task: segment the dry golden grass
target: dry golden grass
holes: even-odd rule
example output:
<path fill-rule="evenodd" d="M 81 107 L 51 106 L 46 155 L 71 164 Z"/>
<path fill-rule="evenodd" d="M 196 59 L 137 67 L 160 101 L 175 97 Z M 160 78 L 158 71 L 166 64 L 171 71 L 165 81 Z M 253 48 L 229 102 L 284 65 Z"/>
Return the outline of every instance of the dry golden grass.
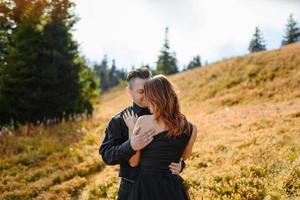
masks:
<path fill-rule="evenodd" d="M 47 199 L 54 195 L 54 199 L 60 196 L 71 198 L 78 195 L 79 190 L 84 187 L 87 181 L 86 176 L 99 172 L 104 166 L 99 160 L 97 153 L 98 138 L 95 138 L 95 131 L 100 127 L 101 121 L 96 122 L 91 119 L 82 118 L 72 122 L 65 122 L 51 127 L 42 125 L 34 127 L 27 126 L 21 127 L 18 131 L 18 135 L 2 135 L 0 139 L 1 148 L 0 171 L 0 199 L 29 199 L 38 198 Z"/>
<path fill-rule="evenodd" d="M 206 67 L 184 72 L 170 77 L 178 92 L 183 113 L 198 127 L 198 135 L 193 152 L 182 175 L 193 199 L 300 199 L 300 44 L 294 44 L 274 51 L 257 53 L 242 57 L 238 57 L 212 64 Z M 2 136 L 0 140 L 0 199 L 115 199 L 119 182 L 118 177 L 118 167 L 105 166 L 98 155 L 98 148 L 103 138 L 104 129 L 109 119 L 116 113 L 131 103 L 123 85 L 102 96 L 96 105 L 95 115 L 90 119 L 82 119 L 77 122 L 68 122 L 51 127 L 34 127 L 28 131 L 28 127 L 23 127 L 21 136 Z"/>

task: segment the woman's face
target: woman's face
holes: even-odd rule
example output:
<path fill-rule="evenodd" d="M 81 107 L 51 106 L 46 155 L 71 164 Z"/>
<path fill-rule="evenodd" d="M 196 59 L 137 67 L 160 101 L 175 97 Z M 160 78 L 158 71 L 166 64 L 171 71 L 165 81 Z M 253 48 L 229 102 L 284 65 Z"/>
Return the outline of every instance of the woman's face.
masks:
<path fill-rule="evenodd" d="M 148 101 L 145 101 L 148 103 L 146 103 L 149 110 L 151 114 L 156 114 L 154 113 L 155 111 L 153 104 Z"/>

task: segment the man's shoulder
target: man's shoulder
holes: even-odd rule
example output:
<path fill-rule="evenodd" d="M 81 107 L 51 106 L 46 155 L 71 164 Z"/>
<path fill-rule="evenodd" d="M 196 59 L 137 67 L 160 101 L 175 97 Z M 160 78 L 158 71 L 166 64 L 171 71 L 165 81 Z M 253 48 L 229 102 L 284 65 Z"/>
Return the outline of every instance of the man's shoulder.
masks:
<path fill-rule="evenodd" d="M 123 115 L 124 111 L 125 111 L 131 107 L 132 106 L 129 106 L 125 108 L 121 111 L 113 115 L 113 116 L 108 122 L 107 127 L 113 128 L 122 127 L 123 127 L 125 123 L 124 124 Z"/>
<path fill-rule="evenodd" d="M 112 119 L 111 120 L 111 121 L 118 120 L 116 121 L 121 120 L 122 120 L 122 116 L 125 111 L 129 109 L 132 109 L 132 106 L 129 106 L 125 108 L 119 112 L 113 115 Z"/>

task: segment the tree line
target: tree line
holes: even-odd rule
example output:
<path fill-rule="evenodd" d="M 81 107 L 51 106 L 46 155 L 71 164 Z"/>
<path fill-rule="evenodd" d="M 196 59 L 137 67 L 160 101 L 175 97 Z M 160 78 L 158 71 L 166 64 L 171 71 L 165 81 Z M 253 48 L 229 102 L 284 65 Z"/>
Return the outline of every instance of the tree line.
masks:
<path fill-rule="evenodd" d="M 291 14 L 288 19 L 288 22 L 286 26 L 285 33 L 281 42 L 281 46 L 282 46 L 298 42 L 300 41 L 300 28 L 295 20 L 294 21 L 293 14 Z M 266 49 L 266 42 L 263 36 L 262 32 L 259 27 L 255 27 L 255 32 L 251 40 L 248 48 L 249 52 L 254 52 L 265 51 Z"/>
<path fill-rule="evenodd" d="M 167 34 L 168 34 L 168 28 L 166 28 L 165 34 L 165 40 L 157 62 L 156 69 L 154 72 L 166 74 L 174 74 L 178 72 L 177 60 L 175 52 L 171 52 Z M 288 19 L 287 26 L 286 24 L 285 34 L 282 39 L 281 46 L 282 46 L 298 42 L 300 41 L 300 29 L 297 22 L 293 19 L 293 14 L 291 14 Z M 254 52 L 265 51 L 266 49 L 266 42 L 263 36 L 262 32 L 259 27 L 255 27 L 255 33 L 250 41 L 248 49 L 250 53 Z M 192 59 L 188 64 L 183 70 L 187 70 L 202 66 L 200 55 L 195 55 Z M 207 60 L 204 64 L 207 65 Z"/>

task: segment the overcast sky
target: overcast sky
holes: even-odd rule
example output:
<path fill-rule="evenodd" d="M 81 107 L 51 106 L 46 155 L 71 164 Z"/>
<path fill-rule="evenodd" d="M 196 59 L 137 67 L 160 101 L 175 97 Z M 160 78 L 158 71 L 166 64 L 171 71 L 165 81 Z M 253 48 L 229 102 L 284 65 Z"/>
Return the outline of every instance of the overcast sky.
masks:
<path fill-rule="evenodd" d="M 161 48 L 163 43 L 165 27 L 169 26 L 169 38 L 171 50 L 175 52 L 180 69 L 190 61 L 193 56 L 199 54 L 203 61 L 213 62 L 221 59 L 239 55 L 243 55 L 248 52 L 247 48 L 256 26 L 260 27 L 267 44 L 267 49 L 274 49 L 280 46 L 289 14 L 293 13 L 296 21 L 300 24 L 300 0 L 75 0 L 76 6 L 75 11 L 80 19 L 75 27 L 74 36 L 80 45 L 80 50 L 83 55 L 91 61 L 100 61 L 106 53 L 110 61 L 115 57 L 117 67 L 124 67 L 130 69 L 132 65 L 138 67 L 143 63 L 154 67 Z"/>

